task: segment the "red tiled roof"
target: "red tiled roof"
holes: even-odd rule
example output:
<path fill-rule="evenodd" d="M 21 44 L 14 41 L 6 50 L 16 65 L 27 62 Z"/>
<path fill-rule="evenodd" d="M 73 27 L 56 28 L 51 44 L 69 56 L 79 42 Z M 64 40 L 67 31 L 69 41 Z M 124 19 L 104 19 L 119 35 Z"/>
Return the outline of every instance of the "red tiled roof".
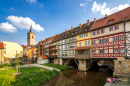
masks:
<path fill-rule="evenodd" d="M 94 29 L 104 26 L 110 23 L 108 22 L 111 21 L 113 22 L 110 24 L 115 23 L 121 21 L 125 19 L 130 19 L 130 7 L 127 8 L 122 10 L 108 16 L 100 19 L 96 20 L 96 22 L 92 25 L 91 30 Z"/>
<path fill-rule="evenodd" d="M 44 55 L 40 55 L 41 58 L 43 59 L 47 59 L 48 57 Z"/>
<path fill-rule="evenodd" d="M 90 46 L 86 46 L 88 47 L 78 47 L 74 50 L 78 50 L 89 49 Z"/>
<path fill-rule="evenodd" d="M 0 48 L 4 49 L 4 44 L 2 43 L 0 43 Z"/>
<path fill-rule="evenodd" d="M 27 48 L 27 46 L 25 45 L 20 45 L 24 48 L 23 49 Z"/>
<path fill-rule="evenodd" d="M 63 34 L 60 34 L 56 35 L 54 39 L 53 38 L 52 43 L 56 42 L 61 36 Z"/>

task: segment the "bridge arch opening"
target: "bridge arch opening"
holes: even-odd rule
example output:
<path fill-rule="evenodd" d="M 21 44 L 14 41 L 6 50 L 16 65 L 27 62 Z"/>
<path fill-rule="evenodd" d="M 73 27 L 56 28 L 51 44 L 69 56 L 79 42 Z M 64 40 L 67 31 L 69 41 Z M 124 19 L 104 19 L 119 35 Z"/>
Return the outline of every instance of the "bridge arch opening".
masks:
<path fill-rule="evenodd" d="M 97 71 L 104 72 L 108 72 L 113 73 L 114 70 L 113 66 L 114 68 L 114 64 L 113 60 L 109 61 L 111 60 L 106 61 L 108 60 L 95 60 L 97 61 L 93 61 L 90 65 L 88 71 L 92 70 Z"/>
<path fill-rule="evenodd" d="M 78 63 L 79 62 L 74 59 L 64 59 L 64 64 L 62 65 L 67 65 L 74 68 L 78 68 L 78 64 L 77 66 Z"/>

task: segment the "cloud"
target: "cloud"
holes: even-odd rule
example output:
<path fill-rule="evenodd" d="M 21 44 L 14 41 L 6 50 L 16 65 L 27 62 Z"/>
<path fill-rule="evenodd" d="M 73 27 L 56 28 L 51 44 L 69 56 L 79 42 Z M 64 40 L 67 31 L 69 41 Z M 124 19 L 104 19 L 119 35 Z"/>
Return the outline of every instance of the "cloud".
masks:
<path fill-rule="evenodd" d="M 11 10 L 16 10 L 12 7 L 10 7 Z"/>
<path fill-rule="evenodd" d="M 81 3 L 80 6 L 84 6 L 89 3 Z"/>
<path fill-rule="evenodd" d="M 25 0 L 30 3 L 30 4 L 38 2 L 35 0 Z"/>
<path fill-rule="evenodd" d="M 4 32 L 16 32 L 17 30 L 15 27 L 10 24 L 8 23 L 10 22 L 5 22 L 4 24 L 4 22 L 0 24 L 0 30 Z"/>
<path fill-rule="evenodd" d="M 19 17 L 11 15 L 12 16 L 8 16 L 6 19 L 10 22 L 11 22 L 11 24 L 19 28 L 20 29 L 28 29 L 29 30 L 32 23 L 32 28 L 37 31 L 39 32 L 40 31 L 44 31 L 44 27 L 43 29 L 38 23 L 37 25 L 34 21 L 27 17 L 23 18 L 25 17 Z"/>
<path fill-rule="evenodd" d="M 96 12 L 100 12 L 101 15 L 105 15 L 105 14 L 109 15 L 116 12 L 126 8 L 130 6 L 128 4 L 120 5 L 117 7 L 115 7 L 111 9 L 108 7 L 105 6 L 108 4 L 105 3 L 101 4 L 97 4 L 96 0 L 93 4 L 93 5 L 91 10 L 95 13 Z"/>

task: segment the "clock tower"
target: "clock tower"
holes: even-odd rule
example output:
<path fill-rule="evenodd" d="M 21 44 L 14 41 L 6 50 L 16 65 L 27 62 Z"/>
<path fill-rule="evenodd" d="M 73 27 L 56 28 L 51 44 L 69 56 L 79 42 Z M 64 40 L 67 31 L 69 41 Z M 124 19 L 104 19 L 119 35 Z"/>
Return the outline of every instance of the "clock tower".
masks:
<path fill-rule="evenodd" d="M 33 33 L 32 26 L 31 24 L 30 29 L 30 30 L 27 34 L 27 46 L 31 45 L 35 45 L 35 33 Z"/>

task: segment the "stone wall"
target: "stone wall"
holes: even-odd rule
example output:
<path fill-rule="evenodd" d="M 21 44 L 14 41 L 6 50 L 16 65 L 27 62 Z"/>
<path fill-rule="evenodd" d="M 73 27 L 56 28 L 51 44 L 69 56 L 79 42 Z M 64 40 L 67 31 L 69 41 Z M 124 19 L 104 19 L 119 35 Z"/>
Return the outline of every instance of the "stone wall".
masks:
<path fill-rule="evenodd" d="M 86 65 L 86 60 L 78 60 L 79 64 L 78 69 L 82 71 L 86 71 L 87 70 Z"/>
<path fill-rule="evenodd" d="M 58 59 L 54 59 L 53 62 L 54 60 L 54 64 L 58 64 Z"/>
<path fill-rule="evenodd" d="M 114 60 L 114 71 L 113 75 L 120 74 L 130 74 L 130 59 L 116 59 L 118 60 Z"/>

